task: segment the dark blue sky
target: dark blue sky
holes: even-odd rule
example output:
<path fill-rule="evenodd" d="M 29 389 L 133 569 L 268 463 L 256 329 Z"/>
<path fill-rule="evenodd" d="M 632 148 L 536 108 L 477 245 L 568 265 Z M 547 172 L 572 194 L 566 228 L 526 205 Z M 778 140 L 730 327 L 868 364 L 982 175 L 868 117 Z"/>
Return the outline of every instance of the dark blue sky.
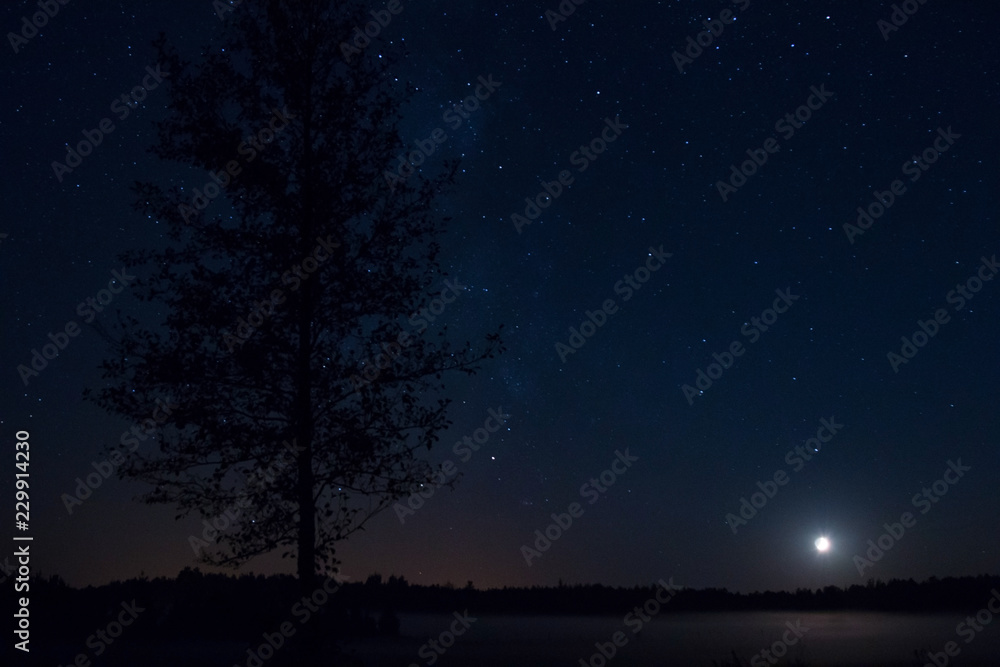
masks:
<path fill-rule="evenodd" d="M 891 19 L 892 3 L 635 2 L 610 4 L 593 0 L 552 28 L 544 13 L 558 4 L 408 2 L 381 34 L 410 53 L 395 69 L 419 89 L 404 111 L 402 134 L 411 151 L 440 127 L 447 136 L 423 167 L 432 170 L 445 158 L 463 158 L 456 187 L 441 199 L 442 213 L 453 217 L 444 240 L 443 265 L 465 290 L 435 318 L 463 341 L 504 323 L 509 351 L 476 376 L 452 382 L 454 425 L 430 456 L 464 475 L 454 491 L 439 490 L 411 515 L 388 511 L 339 550 L 346 576 L 396 573 L 418 583 L 475 582 L 477 586 L 593 582 L 630 585 L 670 578 L 683 585 L 747 590 L 846 585 L 877 579 L 996 573 L 998 441 L 995 382 L 998 281 L 975 282 L 996 272 L 998 180 L 996 9 L 980 3 L 928 1 L 885 39 L 876 22 Z M 157 66 L 150 42 L 161 29 L 191 58 L 221 25 L 209 0 L 187 0 L 169 5 L 69 3 L 15 54 L 7 39 L 2 111 L 5 215 L 0 223 L 4 368 L 2 426 L 7 443 L 20 428 L 30 431 L 35 566 L 80 585 L 144 573 L 171 575 L 194 562 L 187 535 L 201 531 L 197 517 L 173 522 L 171 509 L 131 502 L 145 487 L 111 478 L 69 515 L 61 499 L 131 424 L 112 419 L 80 398 L 97 381 L 104 345 L 78 305 L 107 287 L 122 251 L 157 244 L 164 230 L 131 208 L 130 182 L 145 179 L 201 186 L 207 175 L 157 161 L 146 152 L 169 97 L 158 86 L 123 119 L 110 106 Z M 17 369 L 71 320 L 83 329 L 26 387 Z M 59 182 L 50 165 L 107 116 L 116 128 Z M 673 56 L 727 8 L 737 15 L 680 73 Z M 575 502 L 582 511 L 551 547 L 527 564 L 522 549 Z M 906 511 L 915 517 L 901 538 L 859 575 L 858 559 Z M 565 172 L 573 179 L 535 220 L 517 230 L 514 217 Z M 895 370 L 887 356 L 938 312 L 937 333 Z M 899 179 L 891 206 L 860 236 L 844 229 L 888 190 Z M 560 359 L 559 347 L 611 298 L 614 302 L 581 347 Z M 726 519 L 760 488 L 776 491 L 735 534 Z M 499 84 L 456 125 L 448 111 L 477 90 L 482 76 Z M 748 159 L 764 161 L 724 202 L 718 183 Z M 18 3 L 2 12 L 3 31 L 17 30 L 34 5 Z M 125 288 L 108 309 L 154 318 Z M 807 448 L 824 421 L 842 425 L 817 452 Z M 700 370 L 716 378 L 689 402 L 683 385 L 696 386 Z M 711 369 L 715 353 L 725 362 L 734 340 L 742 344 L 730 367 Z M 947 483 L 933 487 L 958 460 L 970 469 Z M 833 542 L 831 552 L 818 556 L 812 542 L 822 534 Z M 286 568 L 276 557 L 253 564 L 255 572 Z M 500 430 L 491 429 L 490 411 L 508 415 Z M 488 435 L 477 451 L 455 442 Z"/>

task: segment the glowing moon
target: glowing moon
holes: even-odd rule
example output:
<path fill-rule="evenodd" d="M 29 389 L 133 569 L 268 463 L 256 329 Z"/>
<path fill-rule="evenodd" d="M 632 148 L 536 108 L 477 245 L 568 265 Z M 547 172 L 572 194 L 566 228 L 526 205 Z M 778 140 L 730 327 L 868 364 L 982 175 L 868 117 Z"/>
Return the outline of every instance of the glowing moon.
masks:
<path fill-rule="evenodd" d="M 820 552 L 825 552 L 829 550 L 831 546 L 830 541 L 825 537 L 819 537 L 815 542 L 816 549 Z"/>

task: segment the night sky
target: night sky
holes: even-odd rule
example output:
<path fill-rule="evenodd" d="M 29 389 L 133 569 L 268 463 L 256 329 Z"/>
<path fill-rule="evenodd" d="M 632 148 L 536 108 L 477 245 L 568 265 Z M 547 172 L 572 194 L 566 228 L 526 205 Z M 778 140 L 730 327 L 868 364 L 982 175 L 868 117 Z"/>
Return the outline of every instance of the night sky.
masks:
<path fill-rule="evenodd" d="M 457 184 L 438 203 L 449 222 L 441 262 L 458 290 L 422 336 L 447 323 L 454 340 L 476 340 L 503 323 L 508 351 L 471 378 L 451 378 L 452 426 L 429 456 L 463 475 L 454 490 L 438 490 L 412 513 L 388 510 L 338 550 L 344 576 L 400 574 L 415 583 L 489 586 L 569 583 L 646 584 L 664 578 L 688 586 L 746 591 L 863 583 L 868 580 L 996 573 L 1000 423 L 995 410 L 1000 256 L 997 8 L 986 2 L 927 0 L 896 30 L 891 2 L 585 2 L 557 23 L 558 3 L 404 2 L 380 36 L 410 52 L 393 70 L 419 89 L 403 111 L 402 140 L 412 149 L 440 127 L 446 135 L 424 167 L 462 158 Z M 79 586 L 141 575 L 170 576 L 196 563 L 187 537 L 202 530 L 197 516 L 174 521 L 172 508 L 133 502 L 148 487 L 111 478 L 68 514 L 63 498 L 131 425 L 82 400 L 82 390 L 102 383 L 97 366 L 107 350 L 94 325 L 110 324 L 116 309 L 154 324 L 159 313 L 123 289 L 101 313 L 86 307 L 122 267 L 119 252 L 158 244 L 165 229 L 131 207 L 133 180 L 199 186 L 208 175 L 152 158 L 153 122 L 166 116 L 167 88 L 156 84 L 131 108 L 111 105 L 157 68 L 151 41 L 161 29 L 186 57 L 196 58 L 222 25 L 210 0 L 168 3 L 70 2 L 16 52 L 6 36 L 2 101 L 3 202 L 0 244 L 3 367 L 1 429 L 11 464 L 17 430 L 31 432 L 33 567 Z M 52 164 L 106 117 L 116 128 L 70 173 L 55 174 Z M 18 369 L 71 321 L 81 332 L 26 385 Z M 527 560 L 522 549 L 575 502 L 578 516 L 548 549 Z M 913 519 L 879 560 L 859 569 L 857 558 L 907 511 Z M 5 33 L 18 30 L 35 3 L 8 3 L 0 21 Z M 293 562 L 275 557 L 252 562 L 254 572 L 291 572 Z M 720 32 L 699 56 L 693 44 L 705 22 Z M 891 200 L 880 216 L 857 227 L 858 207 L 875 212 Z M 5 461 L 4 498 L 12 498 L 12 466 Z M 743 497 L 761 506 L 738 523 Z M 813 542 L 822 535 L 833 547 L 820 555 Z"/>

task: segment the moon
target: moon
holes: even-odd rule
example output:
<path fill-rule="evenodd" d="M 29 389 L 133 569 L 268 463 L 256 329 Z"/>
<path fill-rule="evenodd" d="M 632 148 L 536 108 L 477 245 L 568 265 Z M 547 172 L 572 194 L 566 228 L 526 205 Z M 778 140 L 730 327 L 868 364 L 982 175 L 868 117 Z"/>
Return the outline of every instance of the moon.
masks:
<path fill-rule="evenodd" d="M 815 542 L 816 549 L 820 552 L 826 552 L 831 548 L 831 544 L 828 538 L 824 537 L 819 537 Z"/>

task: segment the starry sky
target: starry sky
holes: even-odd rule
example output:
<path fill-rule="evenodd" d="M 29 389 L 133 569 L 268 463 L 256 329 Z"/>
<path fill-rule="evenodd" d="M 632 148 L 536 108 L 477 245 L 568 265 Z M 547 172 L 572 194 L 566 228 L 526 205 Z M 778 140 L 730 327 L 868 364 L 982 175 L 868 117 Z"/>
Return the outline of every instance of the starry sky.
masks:
<path fill-rule="evenodd" d="M 428 457 L 461 473 L 457 486 L 382 514 L 338 550 L 344 576 L 401 574 L 415 583 L 490 586 L 593 582 L 629 586 L 671 577 L 681 585 L 746 591 L 863 583 L 867 580 L 996 573 L 998 441 L 995 370 L 998 366 L 997 204 L 1000 199 L 996 9 L 987 3 L 928 1 L 896 27 L 891 2 L 589 1 L 560 17 L 557 2 L 405 2 L 380 37 L 409 51 L 393 69 L 418 90 L 403 110 L 400 138 L 411 147 L 441 127 L 447 135 L 426 166 L 461 157 L 457 184 L 439 200 L 449 222 L 441 259 L 461 291 L 427 330 L 447 324 L 457 341 L 479 337 L 503 323 L 508 351 L 474 376 L 450 381 L 453 425 Z M 171 508 L 134 503 L 146 486 L 111 478 L 69 514 L 62 498 L 130 425 L 82 400 L 106 349 L 96 328 L 115 311 L 155 319 L 126 288 L 100 313 L 84 307 L 122 268 L 118 253 L 157 244 L 165 230 L 131 208 L 133 180 L 199 185 L 206 176 L 151 157 L 154 122 L 165 117 L 168 91 L 158 84 L 125 110 L 112 104 L 156 69 L 152 40 L 161 29 L 186 57 L 197 58 L 222 25 L 209 0 L 67 3 L 35 37 L 6 44 L 0 123 L 5 170 L 0 243 L 3 371 L 1 425 L 10 455 L 17 430 L 31 432 L 33 567 L 81 586 L 135 575 L 172 576 L 195 561 L 187 537 L 202 529 L 197 516 L 174 521 Z M 51 165 L 106 117 L 116 126 L 72 172 L 57 174 Z M 17 368 L 73 321 L 81 330 L 38 375 L 24 381 Z M 859 557 L 908 511 L 909 524 L 880 558 L 859 566 Z M 576 502 L 575 518 L 544 551 L 525 551 Z M 3 32 L 17 31 L 36 5 L 17 2 L 2 11 Z M 267 556 L 248 566 L 254 572 L 291 571 L 289 562 Z M 481 79 L 494 82 L 487 99 L 474 99 Z M 823 555 L 813 545 L 821 535 L 833 544 Z M 11 498 L 12 474 L 0 483 Z"/>

